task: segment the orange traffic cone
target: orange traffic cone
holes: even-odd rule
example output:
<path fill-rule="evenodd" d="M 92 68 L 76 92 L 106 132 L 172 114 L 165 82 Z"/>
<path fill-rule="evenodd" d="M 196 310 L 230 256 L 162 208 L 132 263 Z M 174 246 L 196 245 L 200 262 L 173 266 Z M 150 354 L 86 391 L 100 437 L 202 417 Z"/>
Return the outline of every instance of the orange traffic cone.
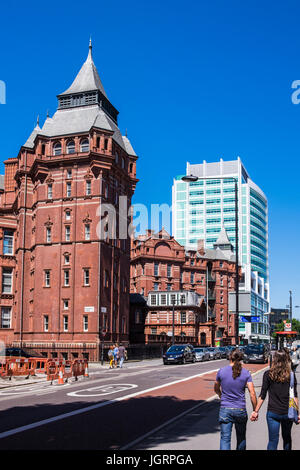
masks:
<path fill-rule="evenodd" d="M 86 363 L 85 368 L 84 377 L 89 377 L 88 370 L 88 366 Z"/>
<path fill-rule="evenodd" d="M 58 384 L 64 384 L 63 374 L 62 365 L 60 368 L 58 379 Z"/>

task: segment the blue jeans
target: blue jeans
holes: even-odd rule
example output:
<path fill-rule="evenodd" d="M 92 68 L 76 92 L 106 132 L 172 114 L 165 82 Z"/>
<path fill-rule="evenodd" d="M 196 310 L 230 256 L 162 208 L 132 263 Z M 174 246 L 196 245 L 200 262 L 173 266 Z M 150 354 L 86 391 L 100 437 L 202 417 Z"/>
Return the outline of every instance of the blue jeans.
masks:
<path fill-rule="evenodd" d="M 120 360 L 119 366 L 121 369 L 125 358 L 126 357 L 121 357 Z"/>
<path fill-rule="evenodd" d="M 279 437 L 280 425 L 281 427 L 282 436 L 283 440 L 283 450 L 291 450 L 292 445 L 291 436 L 291 432 L 293 421 L 289 419 L 287 414 L 285 415 L 279 415 L 272 412 L 268 411 L 266 416 L 267 420 L 269 435 L 269 442 L 266 450 L 277 450 L 279 439 Z"/>
<path fill-rule="evenodd" d="M 221 433 L 220 446 L 220 450 L 231 450 L 231 437 L 233 424 L 235 425 L 237 444 L 236 450 L 246 450 L 246 426 L 248 418 L 246 409 L 233 408 L 221 407 L 219 415 L 219 421 Z"/>

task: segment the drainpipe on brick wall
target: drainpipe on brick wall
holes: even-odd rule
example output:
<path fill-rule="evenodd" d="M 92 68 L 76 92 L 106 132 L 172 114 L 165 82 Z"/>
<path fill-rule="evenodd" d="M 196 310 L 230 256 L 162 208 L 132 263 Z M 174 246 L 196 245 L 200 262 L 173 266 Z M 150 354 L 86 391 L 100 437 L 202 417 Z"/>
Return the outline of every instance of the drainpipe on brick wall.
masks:
<path fill-rule="evenodd" d="M 26 223 L 26 215 L 27 193 L 27 150 L 25 150 L 25 183 L 24 206 L 23 226 L 22 243 L 22 260 L 21 283 L 21 297 L 20 308 L 21 306 L 20 313 L 20 347 L 22 347 L 23 335 L 23 313 L 24 291 L 24 267 L 25 249 L 25 245 Z"/>
<path fill-rule="evenodd" d="M 98 320 L 98 345 L 96 353 L 96 358 L 99 362 L 100 356 L 100 349 L 99 347 L 101 343 L 101 364 L 103 365 L 104 360 L 103 357 L 103 320 L 101 323 L 101 303 L 100 299 L 101 287 L 101 238 L 99 235 L 99 245 L 98 268 L 98 294 L 97 298 Z M 101 212 L 102 194 L 103 186 L 102 171 L 100 171 L 100 197 L 99 201 L 100 205 L 99 210 L 99 216 L 101 220 Z"/>

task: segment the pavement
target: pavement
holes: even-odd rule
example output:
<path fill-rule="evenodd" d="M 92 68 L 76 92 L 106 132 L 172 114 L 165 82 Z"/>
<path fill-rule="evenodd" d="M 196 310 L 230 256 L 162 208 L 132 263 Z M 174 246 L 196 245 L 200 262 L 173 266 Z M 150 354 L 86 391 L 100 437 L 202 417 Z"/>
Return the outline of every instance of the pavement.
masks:
<path fill-rule="evenodd" d="M 180 419 L 171 423 L 134 445 L 134 450 L 166 451 L 210 450 L 219 450 L 220 440 L 220 428 L 218 424 L 218 417 L 220 402 L 219 398 L 215 395 L 210 398 L 206 403 L 193 410 Z M 246 439 L 247 450 L 266 450 L 268 442 L 268 431 L 266 417 L 268 396 L 262 406 L 259 413 L 259 419 L 255 422 L 248 421 Z M 300 425 L 293 425 L 292 432 L 292 450 L 300 450 Z M 267 367 L 259 371 L 252 374 L 253 381 L 257 397 L 259 396 L 261 388 L 263 374 Z M 246 405 L 249 418 L 252 411 L 252 407 L 248 391 L 246 391 Z M 236 446 L 236 438 L 234 428 L 233 428 L 231 445 L 231 449 L 234 450 Z M 300 396 L 300 371 L 296 371 L 296 375 L 298 387 L 298 396 Z M 283 442 L 280 435 L 278 450 L 283 449 Z"/>
<path fill-rule="evenodd" d="M 47 382 L 47 375 L 42 373 L 38 373 L 34 376 L 25 377 L 23 376 L 19 376 L 11 377 L 11 380 L 7 377 L 3 378 L 0 375 L 0 389 L 11 387 L 29 385 L 36 383 Z M 147 359 L 137 361 L 139 360 L 126 361 L 124 364 L 124 368 L 145 367 L 151 365 L 151 361 L 156 361 L 157 359 Z M 88 367 L 90 376 L 96 374 L 95 370 L 107 370 L 109 367 L 109 363 L 105 361 L 102 366 L 101 362 L 92 362 L 94 363 L 89 363 Z M 78 380 L 80 380 L 83 378 L 79 375 Z M 72 377 L 71 381 L 75 380 Z"/>

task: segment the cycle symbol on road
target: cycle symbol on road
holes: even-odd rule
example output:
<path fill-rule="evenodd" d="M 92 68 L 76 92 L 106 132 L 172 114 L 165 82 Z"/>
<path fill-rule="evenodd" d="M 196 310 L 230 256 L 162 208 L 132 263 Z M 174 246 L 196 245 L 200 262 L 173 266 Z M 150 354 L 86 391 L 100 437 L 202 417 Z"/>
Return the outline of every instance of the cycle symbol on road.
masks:
<path fill-rule="evenodd" d="M 103 385 L 86 389 L 76 391 L 68 393 L 67 395 L 70 396 L 83 397 L 87 397 L 102 396 L 120 392 L 138 387 L 138 385 L 132 384 L 106 384 L 108 385 Z"/>

